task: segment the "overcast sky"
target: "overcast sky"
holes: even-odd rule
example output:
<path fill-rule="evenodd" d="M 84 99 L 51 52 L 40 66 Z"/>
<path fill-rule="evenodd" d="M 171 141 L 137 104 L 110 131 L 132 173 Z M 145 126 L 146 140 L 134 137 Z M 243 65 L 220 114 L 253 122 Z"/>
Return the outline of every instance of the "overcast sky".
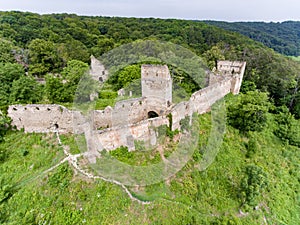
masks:
<path fill-rule="evenodd" d="M 131 17 L 178 18 L 188 19 L 211 20 L 236 21 L 276 21 L 295 20 L 300 21 L 300 0 L 79 0 L 49 0 L 45 1 L 39 0 L 0 0 L 0 11 L 8 11 L 13 10 L 34 12 L 43 14 L 48 13 L 75 13 L 81 15 L 114 16 Z"/>

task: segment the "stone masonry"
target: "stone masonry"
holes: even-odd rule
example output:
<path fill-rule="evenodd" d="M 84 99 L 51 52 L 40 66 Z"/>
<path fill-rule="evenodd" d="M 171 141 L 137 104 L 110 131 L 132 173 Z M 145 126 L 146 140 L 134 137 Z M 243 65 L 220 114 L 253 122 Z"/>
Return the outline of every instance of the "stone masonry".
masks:
<path fill-rule="evenodd" d="M 43 133 L 57 131 L 64 133 L 84 133 L 87 141 L 88 149 L 92 149 L 95 151 L 108 150 L 112 150 L 122 146 L 127 146 L 129 150 L 135 150 L 134 141 L 137 140 L 143 141 L 152 145 L 156 144 L 156 133 L 155 128 L 164 125 L 170 126 L 167 115 L 172 114 L 172 130 L 180 129 L 180 120 L 195 113 L 202 114 L 208 112 L 214 103 L 229 93 L 238 94 L 240 89 L 246 63 L 244 62 L 219 61 L 216 72 L 210 74 L 210 79 L 209 86 L 193 93 L 189 100 L 175 105 L 172 102 L 172 80 L 167 65 L 142 65 L 141 71 L 142 97 L 118 102 L 113 108 L 109 106 L 102 110 L 97 110 L 91 111 L 89 115 L 84 115 L 78 111 L 72 111 L 62 106 L 58 105 L 12 105 L 8 108 L 8 113 L 17 129 L 24 129 L 25 132 L 34 132 Z M 101 71 L 106 71 L 102 67 Z"/>

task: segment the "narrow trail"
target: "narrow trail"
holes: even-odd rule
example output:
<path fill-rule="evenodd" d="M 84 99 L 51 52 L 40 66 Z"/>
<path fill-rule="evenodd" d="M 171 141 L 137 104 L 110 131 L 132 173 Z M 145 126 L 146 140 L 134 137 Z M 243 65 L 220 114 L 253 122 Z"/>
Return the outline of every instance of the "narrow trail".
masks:
<path fill-rule="evenodd" d="M 130 199 L 144 205 L 149 204 L 152 202 L 146 201 L 142 201 L 132 195 L 131 193 L 125 185 L 118 181 L 106 178 L 101 176 L 97 176 L 90 173 L 81 168 L 78 163 L 78 158 L 82 156 L 87 156 L 88 152 L 87 154 L 84 153 L 73 155 L 68 151 L 68 146 L 63 145 L 60 138 L 59 134 L 56 130 L 56 135 L 58 143 L 63 147 L 63 149 L 64 153 L 67 157 L 62 160 L 57 164 L 45 171 L 43 173 L 47 173 L 53 170 L 63 163 L 67 161 L 73 166 L 75 170 L 88 178 L 93 179 L 101 179 L 101 180 L 115 184 L 119 186 L 126 192 Z"/>

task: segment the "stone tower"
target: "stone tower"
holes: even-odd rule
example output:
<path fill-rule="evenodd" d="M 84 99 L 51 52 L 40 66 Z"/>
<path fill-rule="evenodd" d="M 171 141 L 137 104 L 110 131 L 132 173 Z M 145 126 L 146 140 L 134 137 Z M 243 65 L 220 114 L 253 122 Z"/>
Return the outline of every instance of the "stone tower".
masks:
<path fill-rule="evenodd" d="M 164 107 L 169 107 L 172 103 L 172 81 L 170 73 L 168 68 L 167 65 L 142 65 L 141 70 L 142 97 L 144 97 L 151 101 L 153 101 L 160 105 Z"/>
<path fill-rule="evenodd" d="M 92 55 L 90 59 L 91 59 L 91 63 L 90 74 L 94 80 L 99 81 L 101 83 L 105 82 L 108 78 L 108 72 L 105 68 L 103 64 Z"/>

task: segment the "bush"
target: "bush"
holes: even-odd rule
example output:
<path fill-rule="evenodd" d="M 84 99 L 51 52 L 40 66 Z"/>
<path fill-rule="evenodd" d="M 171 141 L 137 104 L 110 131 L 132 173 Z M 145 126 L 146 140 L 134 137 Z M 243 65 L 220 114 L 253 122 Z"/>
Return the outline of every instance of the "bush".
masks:
<path fill-rule="evenodd" d="M 299 123 L 294 117 L 288 110 L 286 107 L 280 107 L 278 112 L 275 116 L 276 125 L 277 125 L 273 133 L 283 141 L 288 141 L 290 145 L 300 146 L 300 128 Z"/>
<path fill-rule="evenodd" d="M 267 180 L 267 176 L 266 174 L 261 167 L 254 165 L 248 165 L 245 169 L 245 175 L 241 183 L 241 191 L 244 202 L 243 202 L 245 205 L 254 206 L 257 204 L 257 199 L 260 195 L 262 191 L 266 188 L 268 183 Z"/>
<path fill-rule="evenodd" d="M 99 94 L 99 99 L 114 99 L 118 96 L 117 92 L 110 90 L 101 90 Z"/>
<path fill-rule="evenodd" d="M 5 134 L 11 129 L 11 119 L 8 117 L 2 114 L 0 110 L 0 142 L 1 142 L 5 139 L 3 139 Z"/>
<path fill-rule="evenodd" d="M 269 101 L 267 93 L 260 92 L 256 91 L 251 91 L 246 94 L 240 94 L 237 99 L 237 101 L 230 105 L 229 105 L 227 114 L 228 116 L 228 120 L 229 124 L 243 132 L 254 131 L 261 131 L 264 127 L 267 121 L 267 117 L 266 115 L 271 105 Z"/>
<path fill-rule="evenodd" d="M 251 137 L 249 141 L 248 142 L 247 144 L 246 142 L 246 148 L 247 150 L 246 157 L 249 158 L 253 157 L 258 150 L 259 147 L 255 138 Z"/>

